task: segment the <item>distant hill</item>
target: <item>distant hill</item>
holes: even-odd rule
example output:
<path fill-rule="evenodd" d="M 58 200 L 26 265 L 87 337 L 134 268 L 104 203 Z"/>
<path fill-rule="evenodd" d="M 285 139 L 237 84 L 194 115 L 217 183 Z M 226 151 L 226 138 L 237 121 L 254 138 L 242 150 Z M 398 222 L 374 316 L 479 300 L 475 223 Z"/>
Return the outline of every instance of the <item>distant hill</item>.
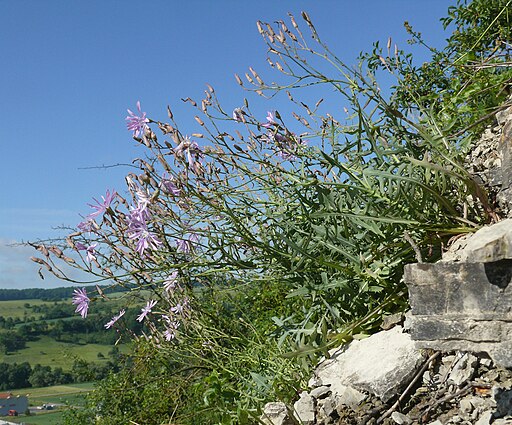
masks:
<path fill-rule="evenodd" d="M 39 299 L 45 301 L 59 301 L 70 298 L 77 287 L 60 287 L 58 288 L 39 288 L 17 289 L 0 289 L 0 301 L 33 299 Z M 111 288 L 108 286 L 99 286 L 106 294 L 114 292 L 122 292 L 125 290 L 119 287 Z"/>

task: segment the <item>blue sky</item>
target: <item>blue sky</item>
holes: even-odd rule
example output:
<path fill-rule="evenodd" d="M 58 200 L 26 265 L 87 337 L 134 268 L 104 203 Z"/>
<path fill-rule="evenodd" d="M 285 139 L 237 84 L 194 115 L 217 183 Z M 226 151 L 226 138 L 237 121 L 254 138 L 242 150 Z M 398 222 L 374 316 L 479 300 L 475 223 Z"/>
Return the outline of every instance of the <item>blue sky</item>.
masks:
<path fill-rule="evenodd" d="M 15 242 L 59 236 L 54 228 L 63 225 L 75 226 L 88 211 L 87 202 L 104 194 L 107 187 L 123 191 L 126 168 L 84 169 L 88 167 L 126 163 L 143 154 L 125 127 L 126 108 L 134 110 L 136 101 L 140 99 L 144 111 L 152 118 L 164 119 L 168 104 L 184 129 L 193 119 L 193 111 L 179 100 L 188 96 L 200 100 L 207 82 L 213 86 L 227 110 L 240 106 L 246 93 L 235 82 L 233 73 L 244 74 L 250 65 L 259 71 L 266 69 L 266 48 L 256 28 L 256 20 L 271 22 L 287 18 L 288 11 L 299 17 L 302 9 L 308 12 L 324 41 L 348 64 L 355 64 L 359 52 L 370 50 L 373 42 L 379 40 L 383 46 L 390 35 L 400 48 L 408 49 L 403 21 L 408 20 L 433 46 L 440 46 L 448 34 L 443 32 L 439 19 L 455 1 L 439 0 L 363 0 L 311 1 L 291 0 L 250 2 L 215 0 L 204 1 L 64 0 L 0 0 L 0 54 L 3 62 L 0 72 L 0 114 L 3 130 L 0 134 L 0 146 L 2 193 L 0 205 L 0 288 L 12 287 L 59 286 L 64 284 L 49 278 L 42 282 L 37 275 L 37 267 L 27 259 L 34 254 L 28 248 L 10 246 Z M 269 101 L 256 100 L 252 109 L 261 113 L 263 122 L 267 111 L 277 107 Z"/>

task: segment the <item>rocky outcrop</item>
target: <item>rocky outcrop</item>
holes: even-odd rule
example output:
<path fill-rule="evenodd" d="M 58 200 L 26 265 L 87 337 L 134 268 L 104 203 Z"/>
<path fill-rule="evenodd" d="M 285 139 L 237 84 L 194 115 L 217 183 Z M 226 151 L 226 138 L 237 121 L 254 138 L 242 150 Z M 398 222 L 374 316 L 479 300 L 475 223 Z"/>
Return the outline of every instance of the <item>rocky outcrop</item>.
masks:
<path fill-rule="evenodd" d="M 478 353 L 485 352 L 500 366 L 512 369 L 512 219 L 508 219 L 494 225 L 482 228 L 469 238 L 452 259 L 458 261 L 442 262 L 434 264 L 414 264 L 406 266 L 404 277 L 409 289 L 411 312 L 409 323 L 411 335 L 416 342 L 416 347 L 447 351 L 457 350 Z"/>
<path fill-rule="evenodd" d="M 486 129 L 480 139 L 474 143 L 466 159 L 466 168 L 479 184 L 483 185 L 489 194 L 491 201 L 501 217 L 505 217 L 512 218 L 512 105 L 496 113 L 496 123 Z M 511 100 L 507 103 L 510 105 Z"/>

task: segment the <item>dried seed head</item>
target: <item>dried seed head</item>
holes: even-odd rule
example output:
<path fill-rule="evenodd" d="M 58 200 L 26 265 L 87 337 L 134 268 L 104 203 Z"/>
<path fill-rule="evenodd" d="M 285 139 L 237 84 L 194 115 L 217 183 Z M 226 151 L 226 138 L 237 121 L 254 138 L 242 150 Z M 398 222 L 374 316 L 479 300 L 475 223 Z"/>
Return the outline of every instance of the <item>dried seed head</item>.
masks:
<path fill-rule="evenodd" d="M 49 249 L 51 252 L 59 258 L 60 258 L 64 255 L 63 254 L 62 250 L 55 246 L 51 246 Z"/>
<path fill-rule="evenodd" d="M 187 102 L 191 104 L 192 106 L 196 107 L 197 105 L 197 104 L 194 100 L 189 97 L 188 97 L 184 99 L 183 98 L 181 99 L 183 102 Z"/>
<path fill-rule="evenodd" d="M 39 264 L 43 264 L 45 263 L 44 260 L 41 259 L 37 257 L 31 257 L 30 259 L 34 262 L 38 263 Z"/>
<path fill-rule="evenodd" d="M 261 25 L 260 21 L 257 21 L 256 23 L 258 30 L 259 33 L 263 35 L 264 33 L 263 29 Z"/>
<path fill-rule="evenodd" d="M 290 12 L 288 15 L 292 24 L 292 25 L 295 29 L 299 29 L 297 24 L 295 20 L 293 15 Z"/>
<path fill-rule="evenodd" d="M 37 248 L 37 250 L 41 252 L 44 256 L 48 258 L 49 256 L 49 252 L 47 248 L 43 245 L 38 245 Z"/>

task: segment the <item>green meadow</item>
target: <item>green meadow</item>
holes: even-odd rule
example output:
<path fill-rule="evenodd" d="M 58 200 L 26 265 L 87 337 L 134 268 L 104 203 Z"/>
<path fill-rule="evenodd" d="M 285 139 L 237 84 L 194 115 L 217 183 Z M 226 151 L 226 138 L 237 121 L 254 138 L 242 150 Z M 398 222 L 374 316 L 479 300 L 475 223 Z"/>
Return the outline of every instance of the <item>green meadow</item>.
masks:
<path fill-rule="evenodd" d="M 92 344 L 78 344 L 59 342 L 48 336 L 41 336 L 37 341 L 27 341 L 26 348 L 6 355 L 0 355 L 0 362 L 11 363 L 20 363 L 27 362 L 33 365 L 39 364 L 43 366 L 60 367 L 64 370 L 70 370 L 76 357 L 89 362 L 96 362 L 100 363 L 108 361 L 108 352 L 112 349 L 112 345 Z M 118 346 L 120 353 L 129 353 L 129 347 L 123 343 Z M 103 358 L 98 358 L 98 353 L 104 354 Z"/>
<path fill-rule="evenodd" d="M 28 304 L 31 306 L 52 305 L 56 302 L 52 301 L 44 301 L 36 299 L 25 299 L 23 300 L 14 300 L 0 301 L 0 316 L 6 318 L 10 317 L 14 319 L 24 319 L 25 316 L 32 317 L 36 319 L 41 319 L 41 313 L 34 313 L 30 308 L 26 308 L 25 305 Z"/>

